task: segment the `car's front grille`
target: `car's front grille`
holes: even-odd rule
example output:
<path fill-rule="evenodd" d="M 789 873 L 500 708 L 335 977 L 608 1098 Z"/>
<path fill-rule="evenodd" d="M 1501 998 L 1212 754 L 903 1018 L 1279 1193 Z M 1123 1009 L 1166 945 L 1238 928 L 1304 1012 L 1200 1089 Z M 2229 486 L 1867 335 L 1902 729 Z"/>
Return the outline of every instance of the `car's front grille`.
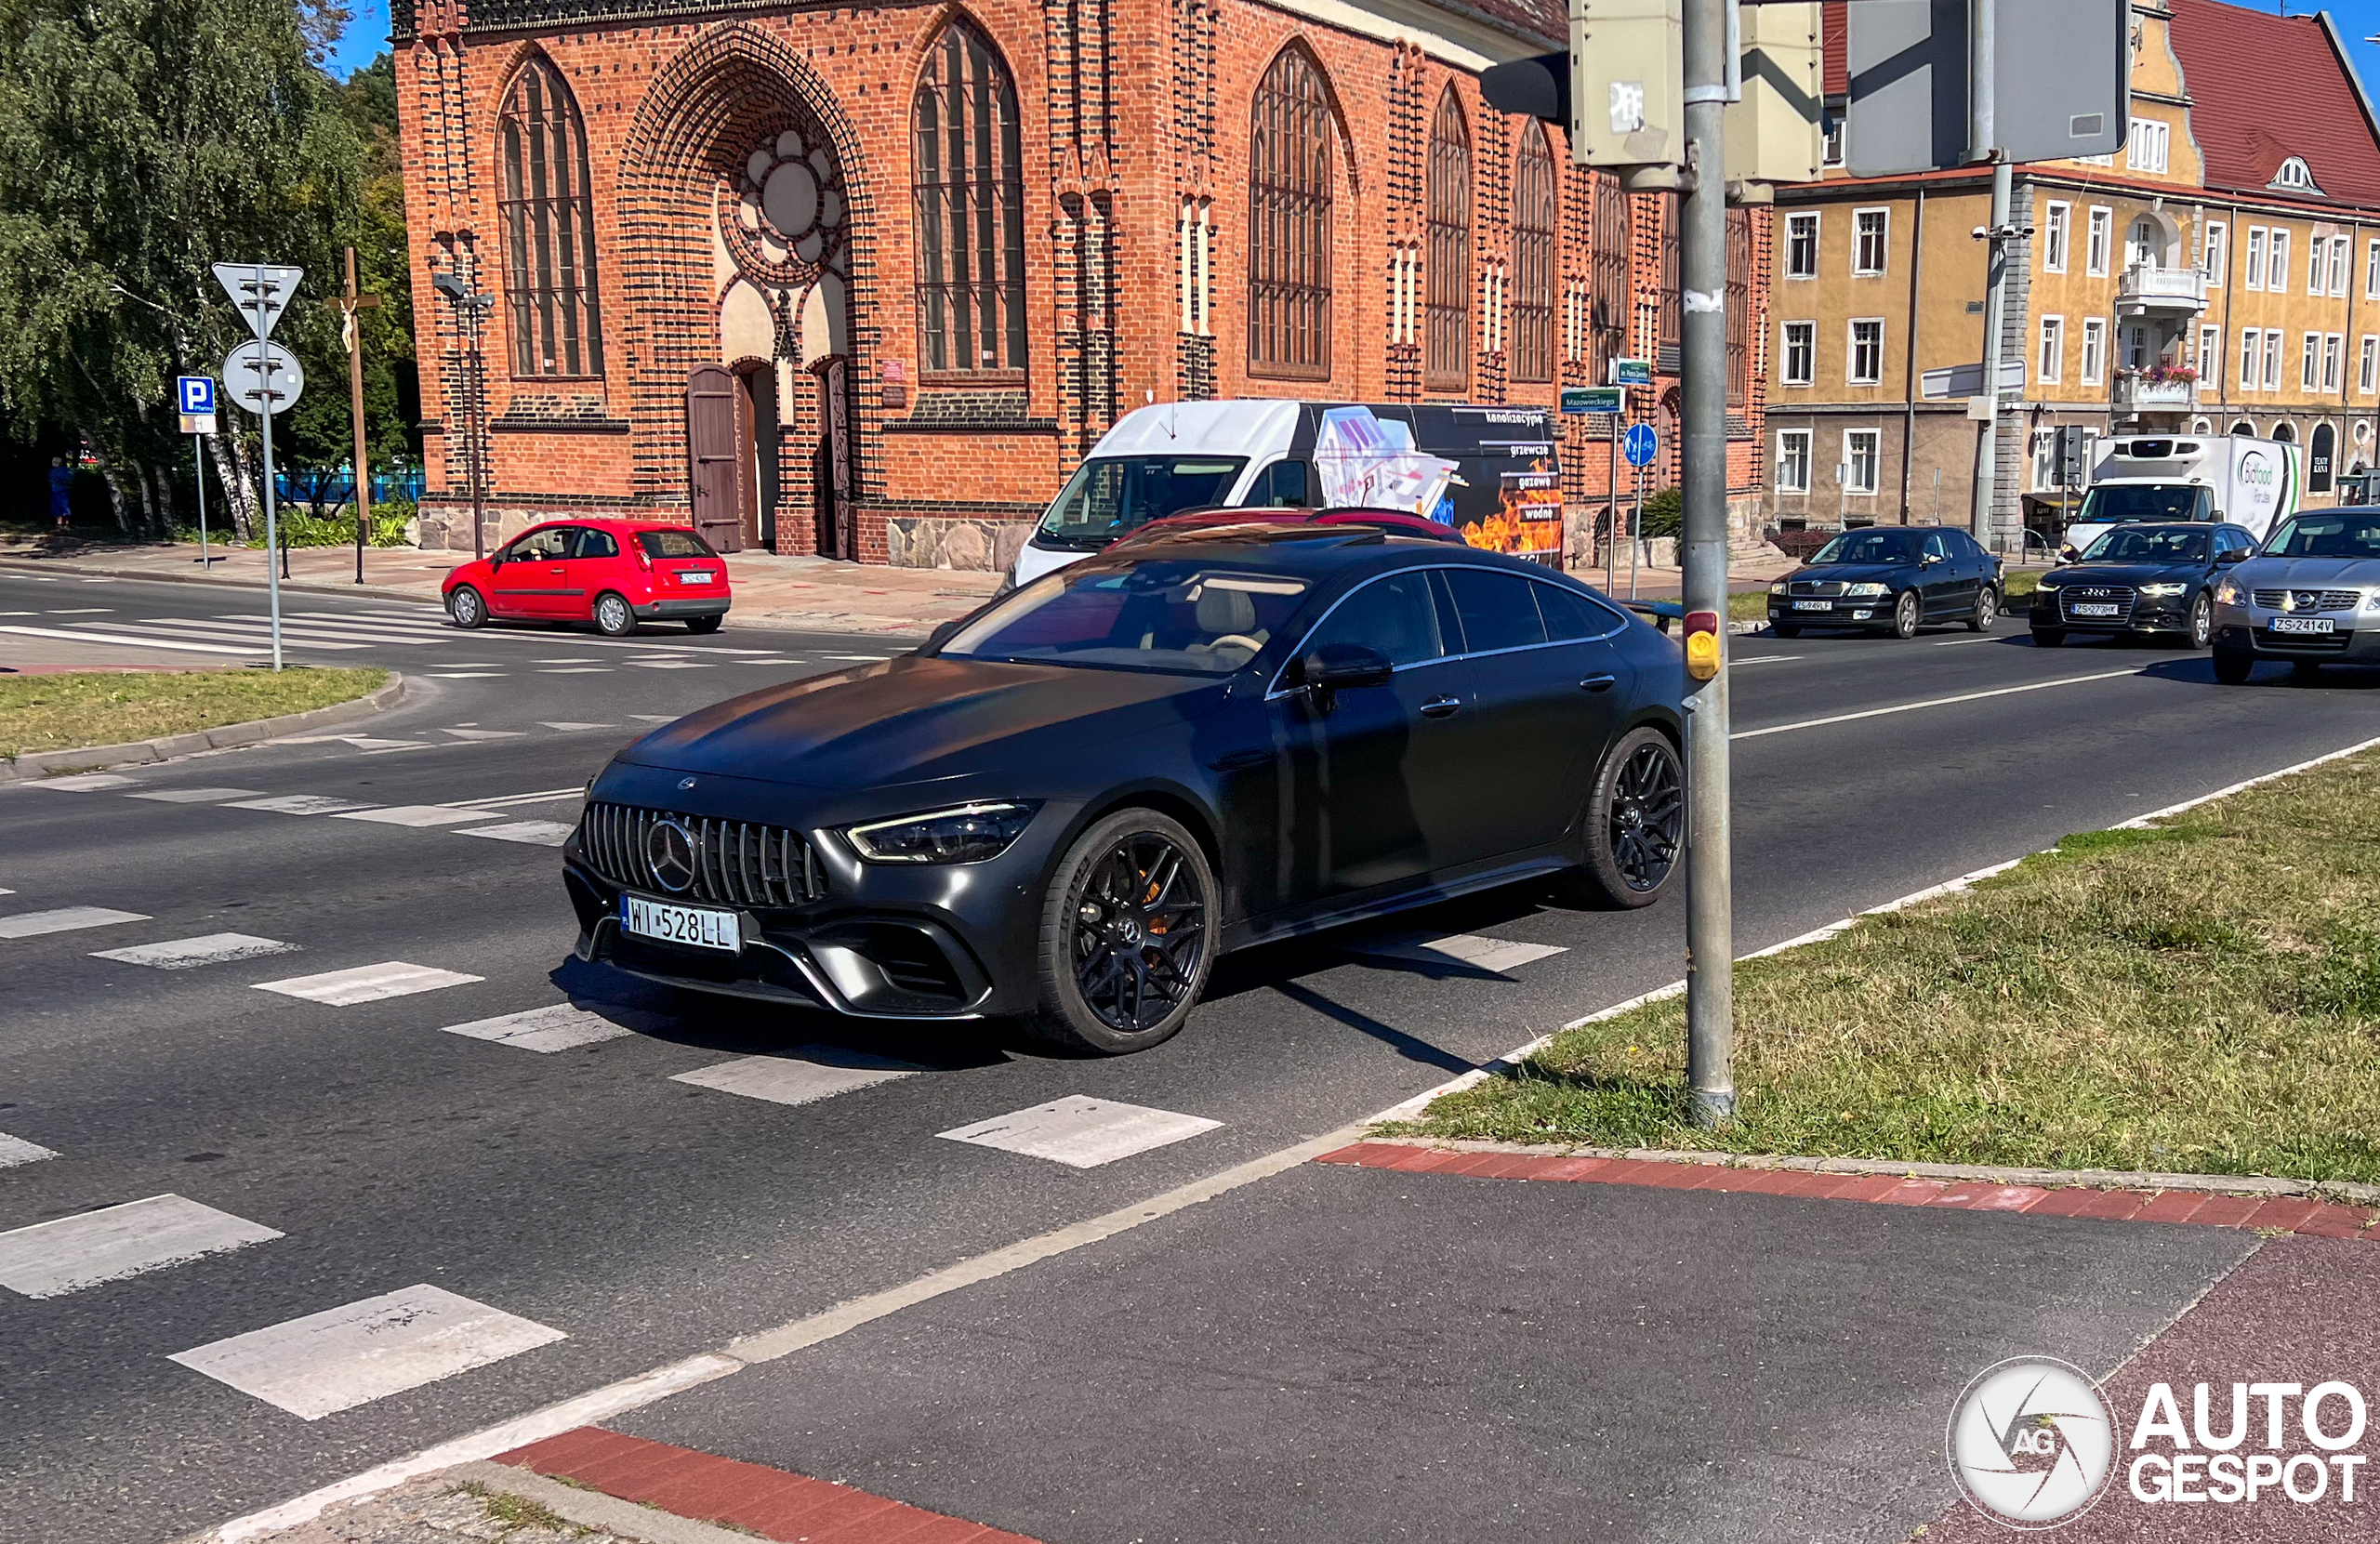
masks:
<path fill-rule="evenodd" d="M 808 843 L 792 828 L 598 802 L 588 804 L 579 826 L 580 845 L 588 863 L 613 884 L 725 905 L 790 906 L 816 899 L 825 893 L 824 876 Z M 674 887 L 654 872 L 654 833 L 665 822 L 673 824 L 686 835 L 685 853 L 693 872 L 690 881 Z"/>
<path fill-rule="evenodd" d="M 2352 632 L 2340 631 L 2325 634 L 2285 633 L 2264 629 L 2255 634 L 2259 647 L 2271 651 L 2316 653 L 2342 653 L 2347 650 L 2355 636 Z"/>
<path fill-rule="evenodd" d="M 1789 594 L 1798 597 L 1832 597 L 1842 594 L 1845 587 L 1840 581 L 1820 581 L 1798 580 L 1790 584 Z"/>
<path fill-rule="evenodd" d="M 2275 610 L 2288 609 L 2298 612 L 2354 610 L 2361 601 L 2361 591 L 2347 589 L 2302 589 L 2259 588 L 2253 592 L 2255 605 L 2261 609 Z"/>
<path fill-rule="evenodd" d="M 2067 620 L 2102 623 L 2129 621 L 2136 594 L 2131 586 L 2065 586 L 2058 590 L 2062 614 Z M 2109 606 L 2116 608 L 2112 612 L 2093 614 L 2081 611 L 2080 606 Z"/>

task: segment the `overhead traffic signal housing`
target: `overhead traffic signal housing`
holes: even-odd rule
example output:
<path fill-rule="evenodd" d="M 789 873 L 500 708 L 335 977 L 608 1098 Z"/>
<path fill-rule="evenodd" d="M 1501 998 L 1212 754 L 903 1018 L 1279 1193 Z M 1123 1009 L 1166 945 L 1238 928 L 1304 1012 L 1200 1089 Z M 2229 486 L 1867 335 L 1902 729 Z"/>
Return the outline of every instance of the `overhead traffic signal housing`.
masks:
<path fill-rule="evenodd" d="M 1740 95 L 1725 111 L 1725 168 L 1729 183 L 1799 183 L 1818 180 L 1822 169 L 1824 147 L 1821 6 L 1814 3 L 1749 5 L 1741 7 L 1739 39 Z"/>
<path fill-rule="evenodd" d="M 1685 154 L 1683 92 L 1683 27 L 1681 0 L 1569 0 L 1571 149 L 1576 163 L 1620 170 L 1624 185 L 1639 191 L 1675 188 Z"/>

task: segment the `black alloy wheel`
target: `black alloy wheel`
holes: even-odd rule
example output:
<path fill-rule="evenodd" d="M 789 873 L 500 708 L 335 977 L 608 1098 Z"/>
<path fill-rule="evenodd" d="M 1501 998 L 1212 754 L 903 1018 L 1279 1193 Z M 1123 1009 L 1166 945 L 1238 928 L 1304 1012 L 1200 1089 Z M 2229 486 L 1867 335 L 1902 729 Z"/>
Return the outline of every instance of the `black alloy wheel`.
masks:
<path fill-rule="evenodd" d="M 488 616 L 485 602 L 477 590 L 469 586 L 459 586 L 447 598 L 447 610 L 453 624 L 459 628 L 475 629 L 484 626 Z"/>
<path fill-rule="evenodd" d="M 1684 849 L 1686 818 L 1684 771 L 1673 744 L 1658 730 L 1647 725 L 1620 739 L 1598 771 L 1582 823 L 1586 862 L 1567 872 L 1558 885 L 1566 898 L 1581 904 L 1625 909 L 1645 906 L 1659 899 L 1673 879 Z"/>
<path fill-rule="evenodd" d="M 1104 818 L 1081 835 L 1059 866 L 1045 901 L 1039 949 L 1039 1006 L 1030 1023 L 1039 1036 L 1067 1049 L 1114 1056 L 1144 1049 L 1170 1037 L 1187 1019 L 1211 967 L 1213 875 L 1201 847 L 1182 825 L 1154 811 L 1132 808 Z"/>
<path fill-rule="evenodd" d="M 2211 595 L 2202 588 L 2192 602 L 2187 619 L 2184 646 L 2194 651 L 2208 647 L 2213 636 L 2213 608 Z"/>
<path fill-rule="evenodd" d="M 1901 593 L 1896 601 L 1889 628 L 1892 636 L 1905 640 L 1915 638 L 1922 620 L 1921 600 L 1916 591 L 1909 590 Z"/>
<path fill-rule="evenodd" d="M 1970 630 L 1980 633 L 1989 631 L 1996 622 L 1998 614 L 1998 596 L 1993 587 L 1987 583 L 1978 592 L 1973 614 L 1967 623 Z"/>
<path fill-rule="evenodd" d="M 2213 650 L 2212 661 L 2214 674 L 2218 682 L 2229 685 L 2243 684 L 2249 680 L 2254 666 L 2254 656 L 2251 650 L 2216 643 Z"/>

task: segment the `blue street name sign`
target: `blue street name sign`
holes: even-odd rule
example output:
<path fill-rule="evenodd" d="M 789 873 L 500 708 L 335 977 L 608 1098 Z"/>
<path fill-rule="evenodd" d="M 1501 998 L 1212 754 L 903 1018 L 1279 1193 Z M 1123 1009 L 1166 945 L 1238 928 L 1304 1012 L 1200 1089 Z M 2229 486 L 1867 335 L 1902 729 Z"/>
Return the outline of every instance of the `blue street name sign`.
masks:
<path fill-rule="evenodd" d="M 1560 410 L 1567 415 L 1617 415 L 1624 410 L 1623 390 L 1617 387 L 1564 388 L 1561 392 Z"/>
<path fill-rule="evenodd" d="M 1621 358 L 1610 361 L 1611 384 L 1616 386 L 1648 388 L 1653 384 L 1652 363 L 1650 360 Z"/>
<path fill-rule="evenodd" d="M 211 376 L 178 376 L 177 389 L 180 414 L 209 415 L 216 413 L 216 382 Z"/>
<path fill-rule="evenodd" d="M 1623 440 L 1623 454 L 1628 465 L 1637 468 L 1647 466 L 1655 460 L 1659 452 L 1659 440 L 1655 429 L 1648 424 L 1638 423 L 1630 427 Z"/>

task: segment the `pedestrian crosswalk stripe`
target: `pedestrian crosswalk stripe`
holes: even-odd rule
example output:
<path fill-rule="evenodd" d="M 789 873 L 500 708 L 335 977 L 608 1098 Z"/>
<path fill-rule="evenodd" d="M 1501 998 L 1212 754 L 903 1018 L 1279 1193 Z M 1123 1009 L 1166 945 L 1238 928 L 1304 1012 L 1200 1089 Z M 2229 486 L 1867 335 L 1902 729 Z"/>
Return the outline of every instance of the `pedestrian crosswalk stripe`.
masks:
<path fill-rule="evenodd" d="M 881 662 L 893 656 L 882 654 L 853 654 L 849 653 L 836 654 L 821 654 L 823 659 L 850 662 Z"/>
<path fill-rule="evenodd" d="M 284 1236 L 283 1233 L 169 1193 L 0 1233 L 0 1286 L 32 1299 L 50 1298 Z"/>
<path fill-rule="evenodd" d="M 446 728 L 443 732 L 459 739 L 469 741 L 484 741 L 512 737 L 522 737 L 526 732 L 496 731 L 474 728 Z"/>
<path fill-rule="evenodd" d="M 498 679 L 505 673 L 500 671 L 467 671 L 463 672 L 429 672 L 434 679 L 460 680 L 482 679 Z"/>
<path fill-rule="evenodd" d="M 615 728 L 615 724 L 605 722 L 559 721 L 540 721 L 543 727 L 562 732 L 576 732 Z"/>
<path fill-rule="evenodd" d="M 559 823 L 536 821 L 523 821 L 462 831 L 459 835 L 559 848 L 567 838 L 574 827 Z"/>
<path fill-rule="evenodd" d="M 128 794 L 128 798 L 171 803 L 195 803 L 215 802 L 232 798 L 260 797 L 264 791 L 248 789 L 210 787 L 157 790 Z"/>
<path fill-rule="evenodd" d="M 180 641 L 186 640 L 209 640 L 218 642 L 270 646 L 271 630 L 268 625 L 242 626 L 163 618 L 109 625 L 126 631 Z M 335 651 L 355 651 L 370 647 L 369 643 L 348 640 L 336 636 L 318 636 L 294 627 L 283 627 L 284 645 Z"/>
<path fill-rule="evenodd" d="M 1086 1096 L 1071 1095 L 1053 1102 L 939 1133 L 939 1138 L 1053 1160 L 1087 1169 L 1221 1128 L 1220 1121 Z"/>
<path fill-rule="evenodd" d="M 9 1168 L 40 1161 L 58 1156 L 56 1151 L 28 1141 L 0 1132 L 0 1168 Z"/>
<path fill-rule="evenodd" d="M 95 957 L 168 970 L 177 970 L 298 951 L 298 944 L 234 932 L 222 932 L 94 953 Z"/>
<path fill-rule="evenodd" d="M 326 796 L 299 794 L 231 802 L 224 807 L 300 815 L 321 815 L 370 809 L 376 807 L 367 801 L 352 800 Z"/>
<path fill-rule="evenodd" d="M 659 669 L 681 669 L 711 667 L 707 663 L 678 658 L 659 659 L 631 659 L 625 663 L 641 667 Z"/>
<path fill-rule="evenodd" d="M 536 663 L 542 665 L 581 665 L 597 663 L 599 656 L 562 656 L 538 659 Z"/>
<path fill-rule="evenodd" d="M 255 988 L 331 1006 L 351 1006 L 482 981 L 483 977 L 395 961 L 255 984 Z"/>
<path fill-rule="evenodd" d="M 334 814 L 331 818 L 416 827 L 427 827 L 463 824 L 483 819 L 483 815 L 478 812 L 457 810 L 441 806 L 406 805 L 374 808 Z"/>
<path fill-rule="evenodd" d="M 810 1103 L 853 1090 L 919 1073 L 925 1069 L 917 1064 L 821 1045 L 805 1045 L 784 1056 L 746 1056 L 673 1076 L 670 1080 L 787 1105 Z"/>
<path fill-rule="evenodd" d="M 104 632 L 86 627 L 53 628 L 14 625 L 0 625 L 0 633 L 6 633 L 128 647 L 171 650 L 181 652 L 247 656 L 261 653 L 258 645 L 234 646 L 187 640 L 133 636 L 120 632 Z"/>
<path fill-rule="evenodd" d="M 498 808 L 551 802 L 562 799 L 580 798 L 585 790 L 583 785 L 554 789 L 448 801 L 443 807 L 457 809 L 494 810 Z"/>
<path fill-rule="evenodd" d="M 174 1353 L 169 1360 L 310 1421 L 498 1361 L 566 1338 L 565 1332 L 490 1307 L 435 1286 L 421 1284 Z"/>
<path fill-rule="evenodd" d="M 611 667 L 602 666 L 572 666 L 570 667 L 541 667 L 536 673 L 554 674 L 612 673 Z"/>
<path fill-rule="evenodd" d="M 77 906 L 0 917 L 0 939 L 19 939 L 96 927 L 151 920 L 147 915 L 87 906 Z"/>
<path fill-rule="evenodd" d="M 566 1003 L 444 1027 L 443 1032 L 542 1053 L 551 1053 L 631 1035 L 629 1028 Z"/>
<path fill-rule="evenodd" d="M 1517 942 L 1465 934 L 1433 936 L 1425 932 L 1404 932 L 1345 944 L 1347 951 L 1364 957 L 1424 966 L 1439 966 L 1451 970 L 1501 974 L 1527 964 L 1567 951 L 1567 947 Z"/>
<path fill-rule="evenodd" d="M 50 608 L 50 614 L 63 615 L 106 614 L 112 612 L 114 608 L 96 607 L 86 608 Z"/>
<path fill-rule="evenodd" d="M 628 716 L 641 721 L 660 724 L 676 722 L 676 717 L 668 715 L 635 714 Z"/>
<path fill-rule="evenodd" d="M 58 791 L 97 791 L 139 785 L 139 779 L 114 773 L 86 773 L 83 774 L 34 780 L 22 785 L 27 787 Z"/>

